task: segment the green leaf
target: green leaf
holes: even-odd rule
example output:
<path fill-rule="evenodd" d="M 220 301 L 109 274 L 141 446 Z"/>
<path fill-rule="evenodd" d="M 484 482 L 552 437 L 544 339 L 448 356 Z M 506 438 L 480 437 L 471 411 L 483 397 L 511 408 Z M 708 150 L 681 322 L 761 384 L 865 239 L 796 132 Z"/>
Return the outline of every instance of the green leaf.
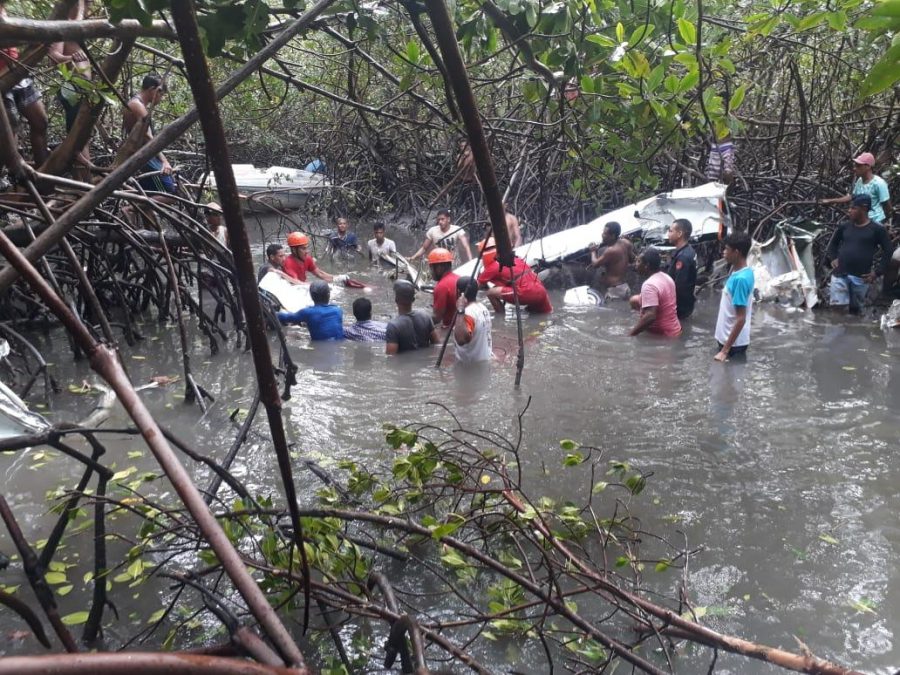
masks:
<path fill-rule="evenodd" d="M 598 34 L 594 34 L 588 35 L 585 39 L 590 42 L 597 44 L 604 47 L 612 48 L 616 47 L 616 42 L 611 38 L 605 35 L 597 33 Z"/>
<path fill-rule="evenodd" d="M 828 544 L 836 545 L 840 542 L 835 538 L 827 533 L 823 533 L 819 535 L 819 539 L 823 541 Z"/>
<path fill-rule="evenodd" d="M 71 626 L 84 624 L 87 620 L 90 612 L 84 611 L 79 611 L 63 616 L 61 620 L 66 625 Z"/>
<path fill-rule="evenodd" d="M 147 620 L 147 624 L 151 624 L 156 623 L 162 619 L 166 612 L 166 608 L 161 608 L 152 614 Z"/>
<path fill-rule="evenodd" d="M 696 26 L 690 21 L 680 17 L 677 21 L 678 30 L 681 37 L 685 44 L 690 45 L 696 44 L 697 40 Z"/>
<path fill-rule="evenodd" d="M 635 29 L 628 40 L 629 46 L 633 47 L 643 40 L 650 37 L 656 27 L 652 24 L 644 24 Z"/>
<path fill-rule="evenodd" d="M 629 558 L 625 556 L 621 556 L 616 559 L 615 566 L 618 567 L 623 567 L 629 564 Z"/>
<path fill-rule="evenodd" d="M 750 32 L 764 36 L 768 36 L 778 25 L 783 20 L 780 14 L 775 15 L 755 23 L 751 23 L 748 28 Z"/>
<path fill-rule="evenodd" d="M 800 20 L 797 27 L 797 31 L 800 32 L 806 31 L 819 25 L 825 20 L 827 12 L 816 12 L 807 16 Z"/>
<path fill-rule="evenodd" d="M 862 84 L 860 94 L 863 97 L 871 96 L 887 89 L 900 79 L 900 43 L 891 47 L 888 51 L 872 68 Z"/>
<path fill-rule="evenodd" d="M 859 612 L 864 613 L 876 614 L 876 604 L 871 600 L 866 598 L 862 598 L 858 600 L 850 600 L 848 605 Z"/>
<path fill-rule="evenodd" d="M 119 481 L 123 479 L 128 477 L 137 472 L 137 469 L 134 465 L 128 468 L 121 471 L 117 472 L 113 475 L 111 480 L 115 481 Z"/>
<path fill-rule="evenodd" d="M 695 87 L 699 81 L 699 70 L 694 69 L 681 79 L 677 89 L 678 93 L 683 93 Z"/>
<path fill-rule="evenodd" d="M 892 17 L 900 17 L 900 0 L 886 0 L 885 2 L 881 2 L 876 4 L 871 13 L 875 16 Z"/>
<path fill-rule="evenodd" d="M 420 53 L 419 47 L 416 41 L 410 40 L 407 44 L 406 52 L 408 60 L 414 63 L 418 63 L 419 59 Z"/>
<path fill-rule="evenodd" d="M 62 572 L 52 572 L 47 572 L 44 576 L 47 583 L 51 585 L 57 585 L 62 584 L 67 582 L 67 575 Z"/>
<path fill-rule="evenodd" d="M 616 36 L 617 42 L 621 44 L 624 40 L 624 25 L 619 21 L 616 26 Z"/>
<path fill-rule="evenodd" d="M 65 596 L 73 590 L 73 585 L 69 584 L 61 587 L 57 589 L 57 594 L 60 596 Z"/>
<path fill-rule="evenodd" d="M 578 452 L 568 453 L 565 457 L 563 463 L 564 466 L 576 466 L 584 462 L 585 458 L 582 454 Z"/>
<path fill-rule="evenodd" d="M 826 13 L 826 21 L 831 29 L 837 31 L 842 31 L 846 29 L 847 23 L 847 13 L 842 10 L 840 11 L 834 11 Z"/>
<path fill-rule="evenodd" d="M 579 444 L 575 441 L 570 439 L 564 439 L 560 441 L 560 448 L 568 452 L 572 451 L 578 448 Z"/>
<path fill-rule="evenodd" d="M 666 559 L 657 562 L 655 566 L 655 572 L 663 572 L 667 570 L 671 565 L 671 561 Z"/>
<path fill-rule="evenodd" d="M 608 482 L 599 481 L 593 486 L 592 490 L 592 494 L 596 494 L 603 491 L 608 486 Z"/>

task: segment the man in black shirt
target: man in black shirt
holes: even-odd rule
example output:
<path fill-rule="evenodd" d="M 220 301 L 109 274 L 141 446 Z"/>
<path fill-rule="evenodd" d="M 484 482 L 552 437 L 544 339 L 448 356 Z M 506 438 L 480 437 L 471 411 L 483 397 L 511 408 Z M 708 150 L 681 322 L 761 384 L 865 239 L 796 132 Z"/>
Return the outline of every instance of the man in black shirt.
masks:
<path fill-rule="evenodd" d="M 667 271 L 668 275 L 674 280 L 676 288 L 677 314 L 679 321 L 684 320 L 692 314 L 695 302 L 695 289 L 697 274 L 696 254 L 689 241 L 692 231 L 692 225 L 688 219 L 676 219 L 671 224 L 667 234 L 669 243 L 677 248 L 671 258 Z"/>
<path fill-rule="evenodd" d="M 415 297 L 416 290 L 413 284 L 405 280 L 399 280 L 394 285 L 395 300 L 399 314 L 388 323 L 385 338 L 386 345 L 385 354 L 394 355 L 398 353 L 427 347 L 437 342 L 438 338 L 430 313 L 423 310 L 413 310 L 412 307 Z"/>
<path fill-rule="evenodd" d="M 878 273 L 883 274 L 887 269 L 893 247 L 887 232 L 883 226 L 870 220 L 868 216 L 872 198 L 866 194 L 853 195 L 848 212 L 849 220 L 837 229 L 827 251 L 833 270 L 830 286 L 830 302 L 832 306 L 847 307 L 851 311 L 856 311 L 864 304 L 870 284 L 875 281 L 876 273 L 873 269 L 876 249 L 881 249 L 881 265 Z"/>

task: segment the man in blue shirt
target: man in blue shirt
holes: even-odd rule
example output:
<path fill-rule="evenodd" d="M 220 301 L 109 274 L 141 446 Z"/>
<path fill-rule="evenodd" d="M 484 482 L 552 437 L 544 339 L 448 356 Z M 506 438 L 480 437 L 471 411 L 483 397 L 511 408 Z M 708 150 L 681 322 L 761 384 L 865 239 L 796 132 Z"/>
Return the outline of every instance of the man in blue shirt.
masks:
<path fill-rule="evenodd" d="M 313 307 L 308 307 L 292 313 L 284 311 L 278 312 L 278 319 L 283 323 L 302 323 L 306 325 L 309 331 L 311 340 L 340 340 L 344 337 L 342 321 L 342 309 L 338 306 L 329 304 L 330 296 L 330 287 L 326 281 L 316 280 L 310 286 L 310 296 L 314 303 Z"/>
<path fill-rule="evenodd" d="M 718 351 L 714 357 L 716 361 L 723 362 L 729 358 L 746 352 L 750 342 L 750 328 L 753 302 L 754 278 L 752 270 L 747 266 L 746 261 L 751 245 L 751 239 L 746 233 L 735 232 L 725 237 L 723 257 L 733 270 L 726 282 L 721 298 L 715 333 L 718 346 Z"/>
<path fill-rule="evenodd" d="M 359 246 L 357 236 L 353 233 L 349 231 L 349 221 L 345 218 L 338 218 L 336 221 L 336 229 L 329 237 L 330 244 L 334 252 L 350 252 L 359 251 Z"/>
<path fill-rule="evenodd" d="M 385 340 L 387 322 L 371 320 L 372 304 L 368 298 L 361 297 L 354 301 L 352 307 L 356 323 L 343 329 L 345 339 L 356 341 L 368 341 L 377 342 Z"/>

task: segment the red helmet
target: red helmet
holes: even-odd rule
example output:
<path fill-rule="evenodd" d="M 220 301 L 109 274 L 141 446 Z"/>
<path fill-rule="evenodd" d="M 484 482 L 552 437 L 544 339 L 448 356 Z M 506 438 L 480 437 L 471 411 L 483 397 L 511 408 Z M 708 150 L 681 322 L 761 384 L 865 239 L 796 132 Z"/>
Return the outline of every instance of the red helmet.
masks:
<path fill-rule="evenodd" d="M 497 256 L 497 252 L 495 248 L 491 248 L 483 252 L 482 257 L 482 261 L 484 266 L 486 267 L 492 264 L 496 260 Z"/>
<path fill-rule="evenodd" d="M 306 246 L 309 244 L 309 240 L 308 236 L 301 232 L 290 232 L 287 238 L 287 243 L 289 247 L 302 246 Z"/>
<path fill-rule="evenodd" d="M 449 263 L 453 263 L 453 255 L 448 249 L 438 247 L 431 250 L 428 255 L 427 260 L 429 264 Z"/>

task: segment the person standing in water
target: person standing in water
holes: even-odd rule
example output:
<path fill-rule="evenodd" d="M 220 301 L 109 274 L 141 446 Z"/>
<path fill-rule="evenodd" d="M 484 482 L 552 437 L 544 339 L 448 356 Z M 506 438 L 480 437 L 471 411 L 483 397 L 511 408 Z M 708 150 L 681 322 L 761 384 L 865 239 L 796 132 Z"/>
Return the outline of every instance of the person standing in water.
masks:
<path fill-rule="evenodd" d="M 606 248 L 599 254 L 599 247 L 591 246 L 591 266 L 597 268 L 603 268 L 604 272 L 599 284 L 606 299 L 628 300 L 630 296 L 630 288 L 625 279 L 629 264 L 634 258 L 633 247 L 631 242 L 621 237 L 621 225 L 613 220 L 605 225 L 602 236 L 602 243 Z"/>
<path fill-rule="evenodd" d="M 444 248 L 454 254 L 455 259 L 460 251 L 465 254 L 464 262 L 470 260 L 472 256 L 467 236 L 464 228 L 453 225 L 449 209 L 442 209 L 437 213 L 436 224 L 427 231 L 425 239 L 421 247 L 408 259 L 415 260 L 427 253 L 431 248 L 436 247 Z"/>
<path fill-rule="evenodd" d="M 723 256 L 732 271 L 722 292 L 715 332 L 718 350 L 714 357 L 716 361 L 723 362 L 732 357 L 746 353 L 750 343 L 750 331 L 753 305 L 754 279 L 753 271 L 747 266 L 746 261 L 751 245 L 751 238 L 744 232 L 734 232 L 725 238 Z"/>
<path fill-rule="evenodd" d="M 644 250 L 638 258 L 638 272 L 642 275 L 649 275 L 642 285 L 640 294 L 631 298 L 632 308 L 640 310 L 640 317 L 630 332 L 629 336 L 636 336 L 645 331 L 668 337 L 678 337 L 681 333 L 681 326 L 677 316 L 676 284 L 669 275 L 661 271 L 661 256 L 656 248 L 651 247 Z"/>
<path fill-rule="evenodd" d="M 679 321 L 686 319 L 693 313 L 695 302 L 695 290 L 697 274 L 696 254 L 689 242 L 693 227 L 688 219 L 677 219 L 672 222 L 667 234 L 669 243 L 674 246 L 676 250 L 672 255 L 667 271 L 668 275 L 673 279 L 675 285 L 677 298 L 677 313 Z"/>
<path fill-rule="evenodd" d="M 385 353 L 389 355 L 395 355 L 402 352 L 426 348 L 438 342 L 438 336 L 431 317 L 426 311 L 412 309 L 416 292 L 415 286 L 410 282 L 405 280 L 401 280 L 394 283 L 394 292 L 398 315 L 389 322 L 386 331 L 385 340 L 386 344 Z"/>
<path fill-rule="evenodd" d="M 492 317 L 486 306 L 476 300 L 478 288 L 477 282 L 469 277 L 463 277 L 456 280 L 456 292 L 458 296 L 456 304 L 457 317 L 453 329 L 456 359 L 458 363 L 465 364 L 489 361 L 493 356 L 491 331 L 492 325 Z"/>

